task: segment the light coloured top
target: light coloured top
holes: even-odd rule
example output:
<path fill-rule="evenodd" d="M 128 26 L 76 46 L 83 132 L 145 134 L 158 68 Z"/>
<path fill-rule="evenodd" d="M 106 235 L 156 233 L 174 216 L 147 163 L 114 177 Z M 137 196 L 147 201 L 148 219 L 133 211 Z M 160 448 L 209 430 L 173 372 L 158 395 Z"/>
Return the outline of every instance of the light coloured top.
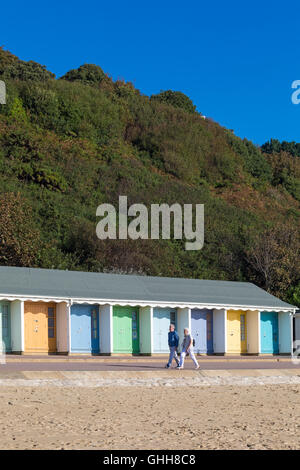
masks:
<path fill-rule="evenodd" d="M 186 351 L 190 344 L 192 340 L 192 338 L 190 334 L 186 335 L 185 334 L 182 344 L 182 350 Z M 192 344 L 190 349 L 192 349 L 193 345 Z"/>

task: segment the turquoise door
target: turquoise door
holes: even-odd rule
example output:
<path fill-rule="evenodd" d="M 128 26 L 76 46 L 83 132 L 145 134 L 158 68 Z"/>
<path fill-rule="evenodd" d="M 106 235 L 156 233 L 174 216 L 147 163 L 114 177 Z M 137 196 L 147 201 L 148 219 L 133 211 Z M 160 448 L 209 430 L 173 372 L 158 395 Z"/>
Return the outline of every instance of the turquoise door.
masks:
<path fill-rule="evenodd" d="M 1 304 L 0 305 L 0 326 L 1 330 L 0 341 L 0 348 L 2 352 L 10 352 L 11 350 L 11 324 L 10 311 L 9 304 L 3 304 L 5 303 Z"/>
<path fill-rule="evenodd" d="M 261 335 L 261 354 L 278 354 L 279 352 L 278 324 L 278 313 L 274 312 L 261 312 L 261 319 L 260 323 Z"/>
<path fill-rule="evenodd" d="M 153 349 L 154 353 L 169 353 L 168 340 L 168 335 L 170 323 L 174 323 L 176 327 L 176 309 L 160 308 L 155 308 L 153 311 Z"/>

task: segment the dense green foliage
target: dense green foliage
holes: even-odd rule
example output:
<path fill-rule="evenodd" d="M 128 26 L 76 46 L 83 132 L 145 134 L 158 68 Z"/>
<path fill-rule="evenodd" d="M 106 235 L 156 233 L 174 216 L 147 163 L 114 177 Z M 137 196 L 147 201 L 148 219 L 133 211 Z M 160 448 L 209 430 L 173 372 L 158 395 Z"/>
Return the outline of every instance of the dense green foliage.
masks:
<path fill-rule="evenodd" d="M 66 80 L 73 82 L 75 81 L 79 81 L 85 84 L 95 85 L 99 84 L 108 78 L 100 67 L 96 65 L 92 64 L 85 64 L 76 69 L 74 69 L 67 72 L 61 79 Z"/>
<path fill-rule="evenodd" d="M 298 201 L 300 201 L 300 158 L 296 158 L 300 156 L 300 144 L 293 142 L 290 143 L 286 142 L 281 143 L 277 140 L 271 139 L 271 141 L 263 145 L 262 148 L 266 153 L 267 160 L 269 161 L 273 168 L 272 175 L 272 185 L 278 187 L 279 185 L 284 188 Z"/>
<path fill-rule="evenodd" d="M 0 75 L 2 79 L 13 79 L 33 81 L 45 81 L 55 77 L 54 74 L 46 70 L 46 67 L 37 63 L 33 61 L 29 61 L 27 62 L 19 60 L 17 57 L 0 47 Z"/>
<path fill-rule="evenodd" d="M 190 98 L 185 95 L 181 92 L 177 91 L 167 90 L 168 91 L 163 91 L 158 94 L 154 95 L 152 95 L 150 99 L 153 101 L 158 101 L 164 103 L 170 104 L 174 107 L 179 108 L 189 113 L 193 113 L 196 111 L 196 107 L 190 99 Z"/>
<path fill-rule="evenodd" d="M 0 50 L 0 78 L 5 80 L 7 87 L 7 105 L 0 107 L 0 204 L 2 219 L 0 226 L 0 263 L 7 264 L 99 271 L 135 272 L 157 275 L 252 281 L 287 300 L 298 302 L 300 277 L 299 253 L 300 195 L 300 160 L 293 158 L 294 153 L 282 148 L 270 151 L 269 147 L 259 148 L 197 113 L 191 100 L 181 93 L 168 91 L 150 98 L 141 94 L 132 84 L 121 81 L 113 82 L 98 66 L 87 64 L 69 72 L 58 80 L 40 64 L 21 61 L 8 52 Z M 96 237 L 96 207 L 107 201 L 117 207 L 119 195 L 127 195 L 129 204 L 140 202 L 148 206 L 152 203 L 205 203 L 205 245 L 201 251 L 186 252 L 183 241 L 165 240 L 115 240 L 100 241 Z"/>
<path fill-rule="evenodd" d="M 300 155 L 300 143 L 292 142 L 285 142 L 287 141 L 280 142 L 280 141 L 276 139 L 272 139 L 261 146 L 262 150 L 262 151 L 266 153 L 272 154 L 276 153 L 285 152 L 289 153 L 290 155 L 299 157 Z"/>

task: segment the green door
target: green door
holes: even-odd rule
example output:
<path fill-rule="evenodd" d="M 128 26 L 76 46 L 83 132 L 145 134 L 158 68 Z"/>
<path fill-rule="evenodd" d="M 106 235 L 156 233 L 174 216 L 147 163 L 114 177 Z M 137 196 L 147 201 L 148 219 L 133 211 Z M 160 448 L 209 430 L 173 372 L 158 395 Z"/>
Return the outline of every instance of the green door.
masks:
<path fill-rule="evenodd" d="M 139 319 L 138 308 L 126 307 L 121 307 L 117 306 L 113 308 L 113 353 L 139 353 Z"/>

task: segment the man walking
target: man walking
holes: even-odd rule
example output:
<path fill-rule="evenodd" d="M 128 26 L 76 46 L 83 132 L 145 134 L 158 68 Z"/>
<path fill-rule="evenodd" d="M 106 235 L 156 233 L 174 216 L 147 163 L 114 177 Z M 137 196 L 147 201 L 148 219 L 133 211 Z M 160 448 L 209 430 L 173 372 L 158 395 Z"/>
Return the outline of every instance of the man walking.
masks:
<path fill-rule="evenodd" d="M 169 359 L 168 364 L 164 367 L 169 368 L 170 368 L 172 364 L 173 358 L 174 358 L 177 364 L 178 367 L 179 363 L 179 359 L 177 354 L 177 350 L 179 342 L 179 338 L 178 334 L 175 329 L 175 325 L 174 324 L 170 324 L 168 336 L 168 343 L 170 351 Z"/>

